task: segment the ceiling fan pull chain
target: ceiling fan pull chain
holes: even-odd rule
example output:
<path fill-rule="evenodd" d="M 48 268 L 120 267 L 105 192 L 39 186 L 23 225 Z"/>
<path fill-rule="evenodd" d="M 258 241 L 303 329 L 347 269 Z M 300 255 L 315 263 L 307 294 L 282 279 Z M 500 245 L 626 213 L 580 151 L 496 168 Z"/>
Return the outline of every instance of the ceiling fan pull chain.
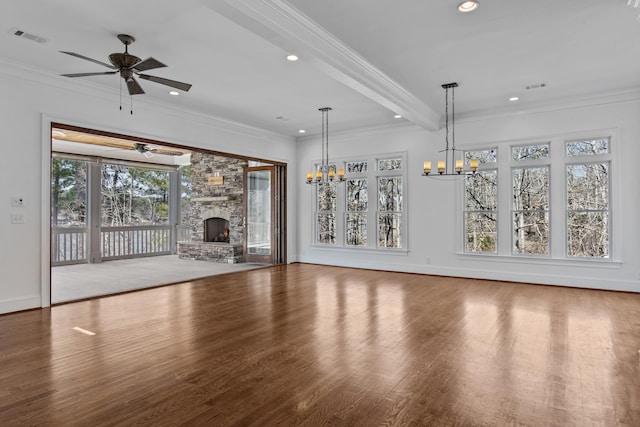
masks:
<path fill-rule="evenodd" d="M 131 102 L 130 109 L 130 114 L 133 115 L 133 96 L 130 95 L 130 104 Z"/>
<path fill-rule="evenodd" d="M 120 90 L 119 94 L 120 100 L 120 111 L 122 111 L 122 79 L 119 79 L 120 83 Z"/>

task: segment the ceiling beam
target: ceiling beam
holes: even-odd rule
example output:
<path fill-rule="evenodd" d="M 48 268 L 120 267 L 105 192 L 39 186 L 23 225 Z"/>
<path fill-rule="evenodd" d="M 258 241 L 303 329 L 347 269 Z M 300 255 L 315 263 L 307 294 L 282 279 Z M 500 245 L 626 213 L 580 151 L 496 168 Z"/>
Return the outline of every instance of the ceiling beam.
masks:
<path fill-rule="evenodd" d="M 203 0 L 207 6 L 241 26 L 288 52 L 294 52 L 322 72 L 381 105 L 420 126 L 431 131 L 439 129 L 440 115 L 378 68 L 304 14 L 284 0 Z"/>

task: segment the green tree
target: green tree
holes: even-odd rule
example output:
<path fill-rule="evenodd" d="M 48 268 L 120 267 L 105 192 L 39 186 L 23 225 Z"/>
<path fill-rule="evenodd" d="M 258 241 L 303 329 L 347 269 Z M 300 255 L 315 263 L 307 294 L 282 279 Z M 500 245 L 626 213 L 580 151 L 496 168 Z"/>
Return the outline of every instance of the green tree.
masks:
<path fill-rule="evenodd" d="M 57 158 L 53 158 L 51 164 L 51 222 L 53 226 L 75 225 L 82 225 L 86 224 L 87 170 L 87 166 L 85 162 Z"/>

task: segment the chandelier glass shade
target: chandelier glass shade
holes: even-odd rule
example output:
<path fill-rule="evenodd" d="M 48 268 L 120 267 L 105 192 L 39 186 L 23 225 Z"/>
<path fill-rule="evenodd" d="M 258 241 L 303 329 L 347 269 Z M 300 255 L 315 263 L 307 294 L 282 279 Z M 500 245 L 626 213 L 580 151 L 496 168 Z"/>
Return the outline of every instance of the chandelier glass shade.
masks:
<path fill-rule="evenodd" d="M 337 177 L 336 174 L 336 169 L 329 164 L 328 141 L 328 112 L 332 109 L 329 107 L 324 107 L 319 109 L 322 113 L 322 130 L 321 134 L 322 144 L 322 157 L 321 162 L 314 175 L 313 171 L 307 172 L 306 184 L 313 184 L 335 182 L 344 182 L 344 169 L 341 168 L 337 170 Z"/>
<path fill-rule="evenodd" d="M 469 174 L 475 174 L 478 167 L 478 159 L 469 159 L 470 170 L 465 172 L 464 165 L 464 160 L 457 155 L 455 144 L 455 102 L 454 91 L 458 84 L 454 83 L 443 84 L 442 87 L 445 91 L 445 149 L 439 152 L 444 152 L 444 160 L 440 159 L 436 161 L 436 173 L 432 173 L 432 161 L 425 161 L 423 165 L 423 176 L 431 177 L 448 176 L 463 176 Z M 451 90 L 451 142 L 450 144 L 449 119 L 449 93 Z"/>

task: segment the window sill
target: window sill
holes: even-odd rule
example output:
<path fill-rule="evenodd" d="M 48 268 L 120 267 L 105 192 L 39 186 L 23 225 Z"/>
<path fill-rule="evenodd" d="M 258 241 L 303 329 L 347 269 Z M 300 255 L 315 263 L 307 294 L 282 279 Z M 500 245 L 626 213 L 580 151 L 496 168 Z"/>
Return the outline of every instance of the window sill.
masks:
<path fill-rule="evenodd" d="M 375 253 L 387 255 L 407 256 L 410 250 L 403 248 L 373 248 L 351 247 L 340 246 L 318 245 L 311 245 L 312 250 L 316 250 L 332 252 L 357 253 Z"/>
<path fill-rule="evenodd" d="M 537 256 L 527 256 L 513 255 L 513 256 L 493 254 L 479 254 L 457 252 L 456 255 L 461 258 L 472 259 L 485 262 L 497 261 L 502 262 L 526 264 L 550 266 L 550 265 L 568 267 L 594 268 L 619 269 L 624 265 L 622 261 L 606 259 L 554 258 Z"/>

